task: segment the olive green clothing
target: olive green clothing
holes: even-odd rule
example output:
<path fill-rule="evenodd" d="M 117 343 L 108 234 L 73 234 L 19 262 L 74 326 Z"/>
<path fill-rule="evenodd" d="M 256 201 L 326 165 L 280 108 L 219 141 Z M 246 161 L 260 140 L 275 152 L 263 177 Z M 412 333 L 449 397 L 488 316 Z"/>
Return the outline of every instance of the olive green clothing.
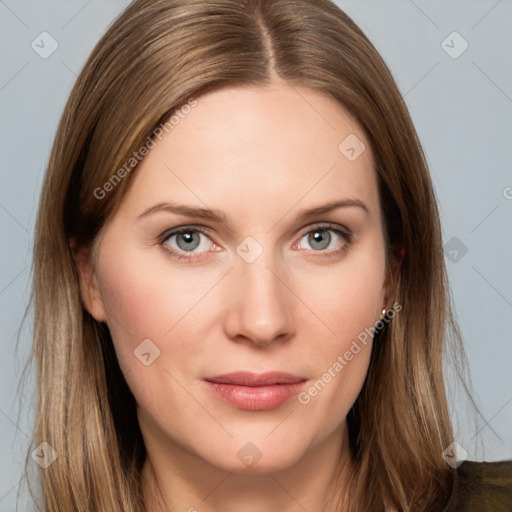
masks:
<path fill-rule="evenodd" d="M 492 462 L 482 462 L 464 461 L 457 469 L 458 476 L 453 493 L 446 512 L 507 512 L 512 511 L 512 461 Z"/>

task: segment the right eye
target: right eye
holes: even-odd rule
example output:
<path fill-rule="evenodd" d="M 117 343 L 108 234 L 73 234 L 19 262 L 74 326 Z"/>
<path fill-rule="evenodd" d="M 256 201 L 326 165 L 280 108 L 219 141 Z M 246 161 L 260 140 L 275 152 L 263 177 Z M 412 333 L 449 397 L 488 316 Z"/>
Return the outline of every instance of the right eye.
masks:
<path fill-rule="evenodd" d="M 160 238 L 160 245 L 174 258 L 179 260 L 183 259 L 191 261 L 196 261 L 203 258 L 209 252 L 208 247 L 218 247 L 207 235 L 205 231 L 199 227 L 183 226 L 167 232 Z M 202 241 L 202 238 L 207 239 Z"/>

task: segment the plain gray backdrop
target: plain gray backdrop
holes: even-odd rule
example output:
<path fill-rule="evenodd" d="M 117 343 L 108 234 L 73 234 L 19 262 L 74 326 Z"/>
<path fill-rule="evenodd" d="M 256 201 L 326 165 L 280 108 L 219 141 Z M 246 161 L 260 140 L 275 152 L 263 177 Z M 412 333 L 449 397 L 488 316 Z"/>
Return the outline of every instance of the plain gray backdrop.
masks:
<path fill-rule="evenodd" d="M 441 211 L 446 258 L 458 320 L 464 336 L 476 398 L 482 414 L 476 425 L 461 416 L 455 439 L 474 461 L 512 459 L 512 375 L 511 369 L 512 271 L 512 43 L 512 1 L 351 0 L 337 2 L 361 27 L 386 60 L 409 107 L 428 160 Z M 2 58 L 0 80 L 1 152 L 0 224 L 2 245 L 0 275 L 0 508 L 1 512 L 15 511 L 17 493 L 26 498 L 22 470 L 29 443 L 33 403 L 30 372 L 26 392 L 18 394 L 18 383 L 31 345 L 32 317 L 30 312 L 20 332 L 20 326 L 29 296 L 32 234 L 40 188 L 59 117 L 71 88 L 90 51 L 111 22 L 130 2 L 119 0 L 0 0 Z M 20 500 L 19 510 L 28 510 L 25 499 Z M 452 399 L 453 410 L 460 410 L 456 397 Z M 19 330 L 19 350 L 15 350 Z"/>

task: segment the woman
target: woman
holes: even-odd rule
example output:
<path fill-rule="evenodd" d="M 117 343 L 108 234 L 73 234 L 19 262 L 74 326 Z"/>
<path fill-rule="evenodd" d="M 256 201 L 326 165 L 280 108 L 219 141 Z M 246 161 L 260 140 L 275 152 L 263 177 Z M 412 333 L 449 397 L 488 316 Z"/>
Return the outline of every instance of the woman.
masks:
<path fill-rule="evenodd" d="M 39 404 L 34 440 L 45 462 L 41 475 L 45 511 L 280 510 L 384 511 L 407 510 L 507 510 L 511 503 L 503 476 L 508 464 L 457 463 L 444 386 L 441 355 L 449 343 L 462 355 L 459 333 L 450 309 L 437 206 L 427 166 L 407 109 L 385 64 L 361 30 L 330 1 L 137 0 L 119 17 L 96 47 L 76 83 L 60 123 L 43 188 L 36 230 L 34 275 L 35 321 L 35 357 L 39 372 Z M 480 500 L 493 500 L 489 508 L 479 507 Z"/>

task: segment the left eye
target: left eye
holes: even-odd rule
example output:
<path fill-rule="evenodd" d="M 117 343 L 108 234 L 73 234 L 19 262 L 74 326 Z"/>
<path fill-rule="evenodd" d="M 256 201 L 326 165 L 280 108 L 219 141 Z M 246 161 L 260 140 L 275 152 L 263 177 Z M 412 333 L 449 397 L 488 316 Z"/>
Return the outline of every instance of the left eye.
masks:
<path fill-rule="evenodd" d="M 301 248 L 303 245 L 303 240 L 312 247 L 313 251 L 327 251 L 342 248 L 348 241 L 349 235 L 338 229 L 324 226 L 320 226 L 308 231 L 302 236 L 299 242 Z M 334 236 L 330 234 L 334 232 Z"/>

